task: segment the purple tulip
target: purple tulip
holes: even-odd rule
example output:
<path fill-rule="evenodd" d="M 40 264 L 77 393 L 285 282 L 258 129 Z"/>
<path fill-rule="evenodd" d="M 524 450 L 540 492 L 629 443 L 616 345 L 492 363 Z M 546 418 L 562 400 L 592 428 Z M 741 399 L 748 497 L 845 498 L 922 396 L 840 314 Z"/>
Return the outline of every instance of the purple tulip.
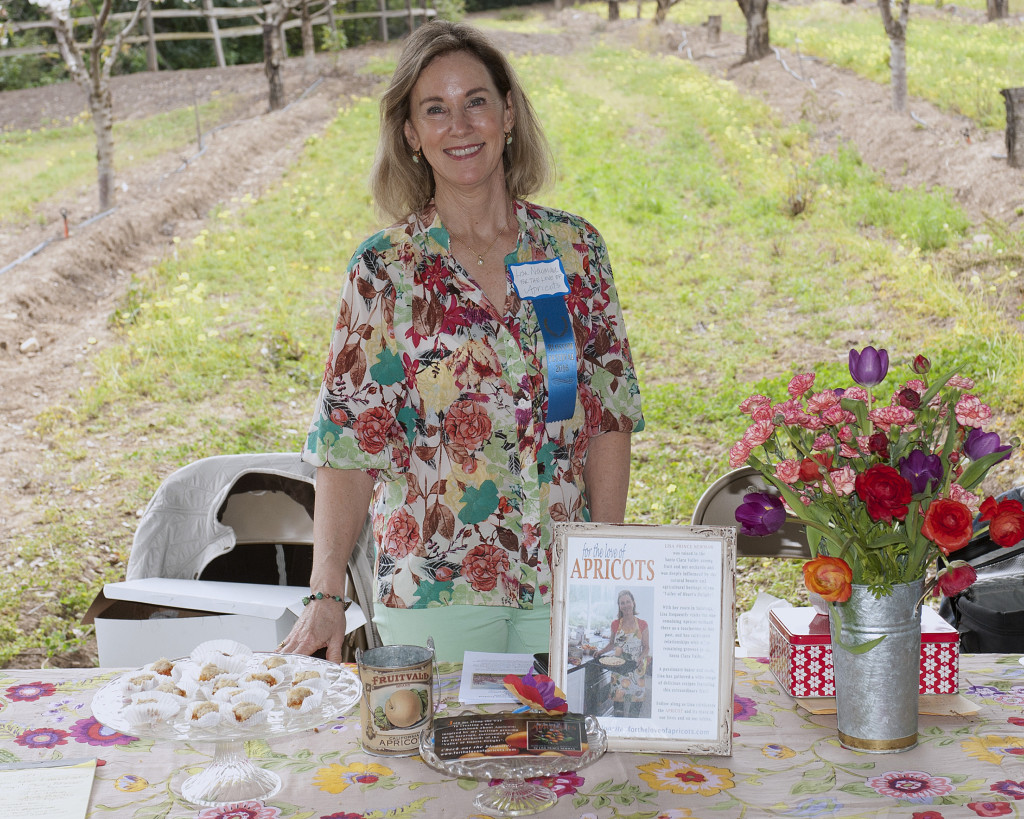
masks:
<path fill-rule="evenodd" d="M 873 346 L 867 346 L 861 351 L 852 348 L 849 353 L 849 370 L 855 382 L 866 388 L 876 386 L 884 380 L 887 374 L 889 364 L 887 351 L 883 349 L 876 350 Z"/>
<path fill-rule="evenodd" d="M 755 492 L 744 495 L 743 502 L 735 511 L 735 519 L 741 524 L 740 535 L 765 536 L 773 533 L 780 529 L 786 519 L 786 513 L 781 499 L 765 493 Z"/>
<path fill-rule="evenodd" d="M 964 440 L 964 451 L 971 460 L 976 461 L 992 453 L 1001 452 L 1005 454 L 997 462 L 1010 458 L 1012 448 L 1010 444 L 1002 445 L 997 432 L 985 433 L 979 428 L 972 428 Z"/>
<path fill-rule="evenodd" d="M 921 449 L 916 449 L 908 457 L 899 459 L 899 471 L 901 476 L 911 484 L 913 494 L 920 494 L 935 488 L 940 484 L 943 476 L 943 469 L 941 458 L 937 455 L 926 455 Z"/>

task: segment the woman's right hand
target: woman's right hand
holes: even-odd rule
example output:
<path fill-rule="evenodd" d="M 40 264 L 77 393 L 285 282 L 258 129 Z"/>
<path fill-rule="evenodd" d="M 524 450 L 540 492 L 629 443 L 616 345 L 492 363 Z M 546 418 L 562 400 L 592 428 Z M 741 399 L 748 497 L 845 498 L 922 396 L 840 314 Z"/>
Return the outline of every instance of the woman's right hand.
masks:
<path fill-rule="evenodd" d="M 326 659 L 331 662 L 340 663 L 342 659 L 342 646 L 345 634 L 346 622 L 344 602 L 338 602 L 331 598 L 325 598 L 312 601 L 306 607 L 288 635 L 278 648 L 279 652 L 310 655 L 322 648 L 326 648 Z"/>

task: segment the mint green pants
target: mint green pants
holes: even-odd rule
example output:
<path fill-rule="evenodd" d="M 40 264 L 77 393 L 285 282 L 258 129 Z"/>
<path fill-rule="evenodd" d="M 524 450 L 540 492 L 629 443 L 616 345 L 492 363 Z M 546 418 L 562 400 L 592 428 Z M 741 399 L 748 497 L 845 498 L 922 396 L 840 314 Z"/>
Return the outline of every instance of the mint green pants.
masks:
<path fill-rule="evenodd" d="M 423 609 L 396 609 L 377 604 L 373 618 L 384 644 L 411 644 L 425 646 L 428 636 L 433 638 L 437 660 L 444 662 L 461 662 L 465 651 L 501 653 L 541 653 L 549 651 L 550 629 L 550 605 L 542 605 L 531 610 L 489 606 L 455 605 Z"/>

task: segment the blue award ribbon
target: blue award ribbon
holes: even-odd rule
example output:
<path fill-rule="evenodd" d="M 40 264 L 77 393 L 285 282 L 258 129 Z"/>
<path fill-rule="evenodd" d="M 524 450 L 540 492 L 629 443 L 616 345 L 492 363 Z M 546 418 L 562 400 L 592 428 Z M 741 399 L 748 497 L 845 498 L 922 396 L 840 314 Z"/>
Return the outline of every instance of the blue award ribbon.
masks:
<path fill-rule="evenodd" d="M 521 298 L 531 301 L 536 313 L 546 348 L 548 405 L 546 422 L 563 421 L 572 417 L 575 411 L 578 381 L 575 339 L 564 295 L 570 292 L 561 259 L 546 260 L 510 265 L 514 285 Z"/>

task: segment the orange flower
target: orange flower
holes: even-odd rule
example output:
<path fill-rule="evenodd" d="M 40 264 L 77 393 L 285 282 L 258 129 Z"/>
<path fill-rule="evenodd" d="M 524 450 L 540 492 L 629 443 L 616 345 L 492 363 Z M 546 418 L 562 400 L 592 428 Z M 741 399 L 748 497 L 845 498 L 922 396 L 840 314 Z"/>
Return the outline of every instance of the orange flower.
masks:
<path fill-rule="evenodd" d="M 809 590 L 822 596 L 828 602 L 845 602 L 850 598 L 852 591 L 852 569 L 843 559 L 825 556 L 820 556 L 804 563 L 803 570 L 805 585 Z"/>

